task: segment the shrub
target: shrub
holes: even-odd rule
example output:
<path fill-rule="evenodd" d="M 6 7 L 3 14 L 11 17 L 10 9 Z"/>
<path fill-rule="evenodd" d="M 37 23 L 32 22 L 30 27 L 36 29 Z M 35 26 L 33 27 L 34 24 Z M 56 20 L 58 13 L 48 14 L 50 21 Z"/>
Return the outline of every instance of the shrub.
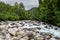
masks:
<path fill-rule="evenodd" d="M 19 20 L 20 17 L 17 15 L 12 16 L 14 15 L 10 15 L 9 20 L 10 20 L 14 21 Z"/>
<path fill-rule="evenodd" d="M 0 14 L 0 21 L 3 21 L 8 20 L 8 16 L 4 14 Z"/>

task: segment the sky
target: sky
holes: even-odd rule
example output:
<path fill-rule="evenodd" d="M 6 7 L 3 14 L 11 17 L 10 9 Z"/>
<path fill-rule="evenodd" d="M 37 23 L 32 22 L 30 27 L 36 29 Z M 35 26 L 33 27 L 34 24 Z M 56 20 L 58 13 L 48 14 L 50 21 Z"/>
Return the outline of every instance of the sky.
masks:
<path fill-rule="evenodd" d="M 24 5 L 26 10 L 28 10 L 32 8 L 33 7 L 38 7 L 39 3 L 38 0 L 0 0 L 3 1 L 12 5 L 14 5 L 15 2 L 19 2 L 17 3 L 23 2 Z"/>

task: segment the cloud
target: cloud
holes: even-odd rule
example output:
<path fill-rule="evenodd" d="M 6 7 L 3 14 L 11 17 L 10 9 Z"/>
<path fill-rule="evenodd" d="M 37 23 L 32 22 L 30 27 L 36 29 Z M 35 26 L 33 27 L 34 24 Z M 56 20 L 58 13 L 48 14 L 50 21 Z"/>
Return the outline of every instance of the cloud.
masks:
<path fill-rule="evenodd" d="M 19 2 L 17 3 L 23 2 L 26 10 L 31 9 L 33 7 L 38 7 L 39 3 L 38 0 L 1 0 L 12 5 L 14 5 L 15 2 Z"/>

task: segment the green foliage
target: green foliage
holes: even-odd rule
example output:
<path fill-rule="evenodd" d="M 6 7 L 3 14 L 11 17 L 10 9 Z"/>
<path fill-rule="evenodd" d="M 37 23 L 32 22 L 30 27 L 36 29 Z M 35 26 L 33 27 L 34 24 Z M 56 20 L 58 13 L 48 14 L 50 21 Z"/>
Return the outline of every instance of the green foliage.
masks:
<path fill-rule="evenodd" d="M 8 19 L 7 15 L 5 15 L 1 13 L 0 16 L 0 22 L 2 20 L 3 21 L 8 20 Z"/>
<path fill-rule="evenodd" d="M 55 24 L 59 26 L 60 26 L 60 11 L 55 11 L 55 17 L 54 15 Z"/>
<path fill-rule="evenodd" d="M 60 5 L 58 4 L 60 4 L 59 0 L 39 0 L 39 8 L 38 9 L 40 14 L 39 18 L 40 16 L 40 20 L 48 23 L 52 23 L 52 24 L 60 26 Z"/>
<path fill-rule="evenodd" d="M 2 21 L 13 20 L 11 21 L 19 20 L 19 16 L 14 14 L 15 15 L 13 15 L 8 12 L 2 12 L 4 13 L 0 13 L 0 22 L 2 19 Z"/>
<path fill-rule="evenodd" d="M 31 19 L 34 20 L 38 20 L 39 16 L 39 13 L 37 8 L 32 8 L 31 11 Z"/>
<path fill-rule="evenodd" d="M 19 20 L 19 16 L 17 15 L 12 16 L 14 15 L 10 15 L 9 20 L 10 20 L 14 21 Z"/>
<path fill-rule="evenodd" d="M 3 3 L 5 2 L 0 2 L 0 21 L 5 21 L 9 20 L 13 21 L 18 20 L 37 20 L 42 21 L 53 24 L 60 26 L 60 1 L 58 0 L 39 0 L 39 7 L 37 8 L 33 8 L 30 10 L 25 10 L 23 3 L 19 3 L 19 5 L 16 1 L 15 5 L 12 6 L 8 4 Z"/>

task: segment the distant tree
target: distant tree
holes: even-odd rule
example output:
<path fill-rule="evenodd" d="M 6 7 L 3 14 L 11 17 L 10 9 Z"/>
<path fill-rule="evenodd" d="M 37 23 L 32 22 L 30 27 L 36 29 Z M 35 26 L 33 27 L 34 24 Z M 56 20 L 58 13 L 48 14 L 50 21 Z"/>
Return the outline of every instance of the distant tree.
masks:
<path fill-rule="evenodd" d="M 18 14 L 21 18 L 19 19 L 25 19 L 25 11 L 23 3 L 20 3 L 19 6 L 18 10 Z"/>

